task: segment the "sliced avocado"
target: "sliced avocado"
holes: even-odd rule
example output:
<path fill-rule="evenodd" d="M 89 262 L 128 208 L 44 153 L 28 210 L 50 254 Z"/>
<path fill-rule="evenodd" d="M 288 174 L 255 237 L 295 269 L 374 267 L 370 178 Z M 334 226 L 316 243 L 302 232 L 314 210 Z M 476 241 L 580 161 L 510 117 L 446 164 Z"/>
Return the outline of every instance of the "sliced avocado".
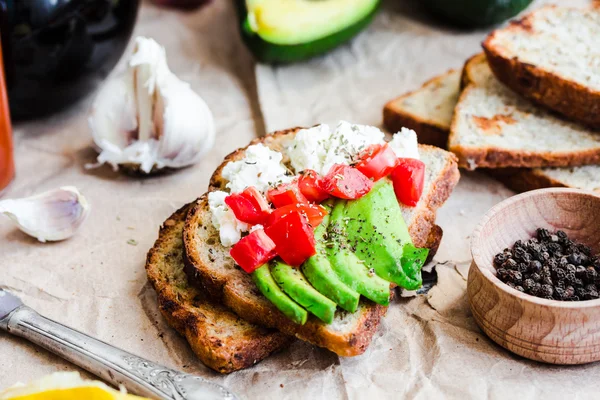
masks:
<path fill-rule="evenodd" d="M 347 202 L 345 206 L 345 219 L 343 228 L 346 233 L 351 248 L 355 250 L 355 254 L 368 265 L 374 269 L 378 276 L 409 290 L 414 290 L 421 286 L 422 280 L 420 271 L 427 257 L 428 249 L 417 249 L 413 244 L 392 186 L 391 182 L 385 178 L 376 183 L 368 194 L 359 199 Z"/>
<path fill-rule="evenodd" d="M 379 7 L 381 0 L 248 0 L 238 0 L 239 9 L 242 22 L 242 35 L 245 42 L 258 59 L 263 62 L 291 62 L 303 60 L 326 52 L 334 48 L 352 38 L 369 24 Z"/>
<path fill-rule="evenodd" d="M 271 273 L 275 281 L 286 294 L 324 322 L 328 324 L 332 323 L 336 308 L 336 304 L 313 288 L 300 271 L 280 261 L 276 261 L 271 264 Z"/>
<path fill-rule="evenodd" d="M 480 27 L 500 23 L 516 15 L 529 6 L 533 0 L 423 0 L 423 3 L 430 11 L 441 19 L 460 26 L 467 27 Z"/>
<path fill-rule="evenodd" d="M 252 277 L 260 292 L 270 301 L 287 317 L 291 319 L 295 323 L 303 325 L 307 322 L 308 312 L 288 296 L 281 290 L 273 278 L 270 271 L 269 266 L 266 264 L 258 268 L 252 273 Z"/>
<path fill-rule="evenodd" d="M 345 284 L 340 280 L 331 265 L 326 252 L 325 244 L 327 229 L 330 217 L 328 213 L 324 218 L 321 224 L 315 229 L 314 233 L 317 244 L 316 249 L 316 254 L 308 259 L 302 266 L 302 271 L 307 280 L 322 294 L 336 303 L 345 310 L 351 312 L 355 312 L 358 306 L 360 295 Z M 330 214 L 331 208 L 324 205 Z"/>
<path fill-rule="evenodd" d="M 345 201 L 340 200 L 335 205 L 331 214 L 331 218 L 328 231 L 328 242 L 327 253 L 332 267 L 342 281 L 362 295 L 378 304 L 388 305 L 390 296 L 390 284 L 386 281 L 378 276 L 360 259 L 352 252 L 346 242 L 344 226 L 345 224 Z"/>

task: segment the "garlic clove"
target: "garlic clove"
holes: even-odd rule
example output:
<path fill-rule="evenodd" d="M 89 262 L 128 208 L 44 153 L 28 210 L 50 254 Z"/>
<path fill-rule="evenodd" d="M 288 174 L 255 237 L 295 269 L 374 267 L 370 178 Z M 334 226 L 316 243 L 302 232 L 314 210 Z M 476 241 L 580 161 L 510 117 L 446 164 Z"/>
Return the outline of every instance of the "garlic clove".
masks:
<path fill-rule="evenodd" d="M 6 215 L 17 225 L 20 230 L 42 242 L 63 240 L 73 236 L 88 216 L 90 209 L 89 204 L 85 198 L 75 187 L 65 186 L 29 197 L 18 199 L 8 199 L 0 201 L 0 213 Z"/>
<path fill-rule="evenodd" d="M 98 159 L 99 164 L 108 163 L 115 169 L 126 166 L 147 173 L 154 172 L 163 168 L 180 168 L 191 165 L 201 160 L 202 156 L 213 147 L 215 136 L 215 126 L 211 111 L 201 97 L 169 70 L 167 63 L 165 50 L 152 39 L 137 37 L 134 51 L 129 61 L 127 72 L 111 79 L 99 92 L 90 113 L 89 121 L 94 141 L 100 152 Z"/>

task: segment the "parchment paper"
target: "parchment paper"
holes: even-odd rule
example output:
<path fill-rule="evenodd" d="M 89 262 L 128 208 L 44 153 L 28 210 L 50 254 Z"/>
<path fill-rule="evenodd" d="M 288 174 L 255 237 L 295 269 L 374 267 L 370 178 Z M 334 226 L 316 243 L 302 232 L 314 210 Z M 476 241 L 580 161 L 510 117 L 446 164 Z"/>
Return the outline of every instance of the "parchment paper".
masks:
<path fill-rule="evenodd" d="M 82 166 L 95 160 L 85 116 L 91 97 L 66 112 L 46 120 L 15 126 L 17 177 L 5 197 L 19 197 L 62 185 L 76 185 L 92 203 L 92 215 L 77 236 L 62 243 L 40 244 L 0 220 L 0 285 L 18 293 L 25 302 L 47 316 L 154 361 L 219 381 L 247 399 L 477 398 L 595 398 L 600 389 L 598 364 L 576 367 L 559 367 L 540 364 L 512 355 L 487 339 L 473 322 L 465 297 L 466 277 L 470 260 L 469 237 L 479 218 L 492 206 L 513 193 L 485 176 L 465 172 L 457 189 L 437 217 L 446 234 L 436 258 L 439 283 L 426 295 L 394 302 L 365 355 L 343 359 L 329 352 L 298 341 L 288 349 L 247 370 L 221 376 L 204 367 L 189 349 L 186 342 L 167 326 L 157 310 L 155 294 L 146 282 L 144 256 L 155 240 L 159 224 L 174 210 L 205 191 L 210 174 L 226 154 L 264 132 L 268 130 L 346 119 L 354 122 L 380 125 L 382 105 L 390 99 L 421 84 L 425 80 L 452 67 L 459 68 L 467 57 L 477 52 L 485 31 L 461 32 L 436 24 L 418 11 L 414 1 L 389 1 L 372 26 L 352 43 L 318 60 L 286 67 L 256 66 L 239 40 L 234 13 L 229 1 L 214 1 L 212 5 L 192 13 L 179 13 L 144 3 L 135 33 L 154 37 L 167 48 L 170 67 L 204 96 L 216 118 L 219 136 L 214 151 L 200 164 L 170 175 L 141 180 L 129 178 L 106 168 L 88 171 Z M 0 387 L 76 367 L 19 339 L 0 333 Z M 137 245 L 126 243 L 133 238 Z"/>

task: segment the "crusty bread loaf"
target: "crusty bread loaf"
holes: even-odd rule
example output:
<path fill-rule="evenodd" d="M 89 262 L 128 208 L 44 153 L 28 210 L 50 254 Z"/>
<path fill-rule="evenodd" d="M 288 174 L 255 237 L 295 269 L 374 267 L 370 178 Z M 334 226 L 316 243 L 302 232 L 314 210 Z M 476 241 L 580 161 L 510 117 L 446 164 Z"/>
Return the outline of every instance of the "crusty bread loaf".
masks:
<path fill-rule="evenodd" d="M 188 284 L 188 280 L 184 272 L 183 245 L 182 234 L 186 216 L 190 206 L 186 205 L 172 215 L 163 223 L 157 240 L 147 256 L 146 269 L 149 280 L 157 292 L 159 308 L 168 323 L 187 339 L 193 351 L 205 365 L 221 373 L 227 373 L 251 366 L 263 359 L 273 352 L 289 345 L 294 339 L 275 330 L 271 330 L 248 323 L 218 303 L 210 301 L 198 290 Z"/>
<path fill-rule="evenodd" d="M 449 140 L 449 149 L 458 156 L 460 166 L 470 169 L 478 168 L 572 166 L 600 163 L 600 135 L 581 125 L 563 120 L 536 106 L 513 92 L 498 81 L 492 73 L 484 59 L 474 58 L 478 61 L 476 82 L 471 81 L 460 95 L 451 126 Z M 468 80 L 469 72 L 463 75 L 464 83 Z"/>
<path fill-rule="evenodd" d="M 286 333 L 330 350 L 342 356 L 351 356 L 361 354 L 369 344 L 382 316 L 387 308 L 362 299 L 356 313 L 337 312 L 333 323 L 328 325 L 313 317 L 303 326 L 294 323 L 286 317 L 258 291 L 250 276 L 239 269 L 228 255 L 228 250 L 220 244 L 218 233 L 212 226 L 206 196 L 202 196 L 188 214 L 184 234 L 187 275 L 213 297 L 221 299 L 226 306 L 249 321 L 266 326 L 275 327 Z M 429 146 L 421 146 L 421 156 L 427 165 L 426 188 L 421 201 L 414 209 L 404 207 L 403 214 L 413 238 L 415 245 L 437 247 L 442 230 L 434 225 L 436 210 L 447 198 L 458 180 L 459 175 L 455 158 L 448 152 Z M 220 173 L 227 162 L 244 158 L 245 147 L 230 154 L 216 171 L 211 179 L 210 190 L 224 189 L 226 182 Z M 298 128 L 285 131 L 281 131 L 254 141 L 250 144 L 262 143 L 275 150 L 281 150 L 283 141 L 295 134 Z"/>
<path fill-rule="evenodd" d="M 558 112 L 571 119 L 600 128 L 600 7 L 596 5 L 586 9 L 569 8 L 553 6 L 543 7 L 510 24 L 505 28 L 496 30 L 490 34 L 483 44 L 491 67 L 498 79 L 518 93 L 539 104 Z"/>
<path fill-rule="evenodd" d="M 387 103 L 384 108 L 383 113 L 384 124 L 389 131 L 393 133 L 400 131 L 403 126 L 417 131 L 419 143 L 432 145 L 443 148 L 447 147 L 448 130 L 459 93 L 460 71 L 451 70 L 441 75 L 437 76 L 426 82 L 419 89 L 405 94 Z"/>

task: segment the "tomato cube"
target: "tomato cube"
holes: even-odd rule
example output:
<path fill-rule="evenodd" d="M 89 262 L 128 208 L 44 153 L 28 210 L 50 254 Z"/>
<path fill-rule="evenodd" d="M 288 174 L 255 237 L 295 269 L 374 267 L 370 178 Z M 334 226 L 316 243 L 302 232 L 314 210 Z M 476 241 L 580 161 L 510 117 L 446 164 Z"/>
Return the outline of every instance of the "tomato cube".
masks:
<path fill-rule="evenodd" d="M 276 252 L 286 263 L 292 266 L 299 266 L 307 259 L 316 253 L 315 245 L 316 245 L 313 231 L 306 218 L 298 211 L 293 211 L 284 215 L 265 229 L 266 234 L 272 239 L 276 246 Z"/>
<path fill-rule="evenodd" d="M 357 199 L 363 196 L 369 192 L 373 185 L 373 181 L 372 181 L 357 169 L 347 165 L 339 164 L 335 164 L 324 178 L 323 188 L 332 196 L 343 199 Z"/>
<path fill-rule="evenodd" d="M 299 178 L 298 182 L 298 186 L 301 192 L 306 198 L 309 201 L 317 203 L 321 203 L 326 199 L 330 197 L 326 190 L 322 189 L 322 179 L 316 171 L 308 169 L 304 171 Z"/>
<path fill-rule="evenodd" d="M 315 228 L 320 224 L 325 216 L 328 212 L 323 206 L 314 204 L 299 203 L 297 204 L 293 204 L 278 208 L 272 212 L 267 220 L 267 226 L 271 225 L 286 215 L 293 212 L 300 212 L 301 215 L 306 218 L 310 225 Z"/>
<path fill-rule="evenodd" d="M 381 145 L 379 144 L 369 146 L 366 151 L 361 154 L 360 160 L 356 166 L 356 168 L 369 178 L 372 178 L 375 182 L 387 176 L 391 173 L 397 164 L 398 160 L 397 156 L 389 145 L 386 143 Z"/>
<path fill-rule="evenodd" d="M 259 267 L 265 264 L 276 256 L 276 245 L 272 239 L 267 235 L 263 229 L 258 229 L 243 238 L 231 248 L 230 253 L 231 256 L 240 267 L 247 273 L 251 273 Z"/>
<path fill-rule="evenodd" d="M 425 177 L 425 164 L 419 160 L 411 158 L 402 158 L 398 160 L 398 165 L 391 174 L 391 178 L 396 196 L 399 202 L 409 206 L 416 206 L 423 192 Z"/>
<path fill-rule="evenodd" d="M 292 204 L 303 203 L 308 203 L 308 201 L 305 197 L 301 192 L 296 181 L 281 185 L 276 188 L 272 189 L 267 192 L 267 197 L 269 200 L 277 208 Z"/>

